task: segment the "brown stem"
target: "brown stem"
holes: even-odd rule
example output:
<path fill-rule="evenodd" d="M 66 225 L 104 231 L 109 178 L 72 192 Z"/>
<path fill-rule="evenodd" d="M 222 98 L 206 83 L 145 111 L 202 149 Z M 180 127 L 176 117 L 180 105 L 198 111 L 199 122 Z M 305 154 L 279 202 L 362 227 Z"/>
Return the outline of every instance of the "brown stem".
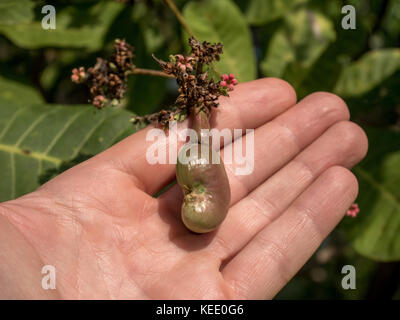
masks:
<path fill-rule="evenodd" d="M 164 1 L 166 4 L 171 10 L 175 15 L 178 20 L 182 26 L 191 37 L 194 37 L 194 34 L 192 30 L 179 10 L 174 3 L 173 0 L 164 0 Z M 214 63 L 211 63 L 211 67 L 215 73 L 219 76 L 221 76 L 220 72 L 217 69 Z M 197 71 L 199 70 L 199 66 L 198 66 Z M 200 66 L 201 68 L 202 66 L 202 65 Z"/>
<path fill-rule="evenodd" d="M 164 72 L 156 70 L 139 68 L 134 68 L 130 73 L 132 74 L 147 75 L 164 77 L 169 78 L 175 78 L 175 76 L 171 74 L 168 74 Z"/>
<path fill-rule="evenodd" d="M 171 10 L 175 15 L 182 26 L 189 34 L 191 36 L 193 36 L 193 32 L 189 25 L 187 23 L 183 16 L 178 9 L 173 1 L 174 0 L 164 0 L 164 1 L 166 4 Z"/>
<path fill-rule="evenodd" d="M 202 73 L 203 68 L 203 64 L 199 62 L 198 62 L 196 70 L 196 75 L 198 75 Z"/>

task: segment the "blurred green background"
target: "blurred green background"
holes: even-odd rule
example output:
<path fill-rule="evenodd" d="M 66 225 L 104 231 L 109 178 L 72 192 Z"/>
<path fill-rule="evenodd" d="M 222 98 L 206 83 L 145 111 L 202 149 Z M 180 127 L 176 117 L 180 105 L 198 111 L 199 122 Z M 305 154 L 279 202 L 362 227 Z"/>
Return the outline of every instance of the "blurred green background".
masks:
<path fill-rule="evenodd" d="M 224 43 L 224 55 L 215 68 L 222 73 L 233 72 L 241 82 L 267 76 L 280 77 L 290 82 L 297 90 L 299 99 L 314 91 L 331 91 L 343 97 L 348 104 L 353 120 L 362 126 L 369 136 L 370 148 L 367 158 L 354 169 L 360 184 L 359 206 L 362 212 L 354 219 L 346 217 L 311 259 L 277 297 L 285 299 L 325 299 L 400 298 L 400 16 L 400 0 L 354 0 L 350 1 L 292 0 L 175 0 L 179 10 L 198 39 Z M 187 35 L 175 16 L 162 0 L 106 1 L 66 1 L 0 0 L 0 201 L 12 199 L 35 189 L 43 182 L 69 167 L 103 150 L 134 131 L 129 121 L 131 113 L 142 115 L 167 106 L 174 100 L 177 88 L 173 80 L 155 78 L 143 75 L 130 76 L 126 97 L 119 107 L 98 111 L 87 104 L 89 96 L 86 88 L 70 83 L 71 68 L 78 66 L 92 67 L 97 57 L 109 57 L 114 38 L 124 38 L 136 48 L 134 64 L 142 68 L 158 69 L 150 54 L 163 58 L 185 50 Z M 355 266 L 357 273 L 357 290 L 343 290 L 341 268 L 348 264 Z M 56 30 L 42 29 L 42 6 L 52 4 L 56 9 Z M 343 30 L 342 25 L 342 7 L 351 4 L 356 11 L 356 29 Z"/>

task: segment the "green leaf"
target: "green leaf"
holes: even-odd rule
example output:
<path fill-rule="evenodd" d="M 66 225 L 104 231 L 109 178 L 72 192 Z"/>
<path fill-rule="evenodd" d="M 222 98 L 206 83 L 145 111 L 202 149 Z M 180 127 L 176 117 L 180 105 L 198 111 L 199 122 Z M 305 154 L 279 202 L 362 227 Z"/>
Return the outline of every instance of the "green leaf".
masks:
<path fill-rule="evenodd" d="M 136 75 L 129 78 L 128 84 L 127 97 L 127 107 L 135 113 L 135 114 L 142 115 L 148 114 L 154 112 L 161 107 L 161 104 L 166 92 L 166 80 L 167 79 Z"/>
<path fill-rule="evenodd" d="M 13 25 L 19 23 L 26 23 L 32 20 L 34 15 L 33 12 L 34 3 L 30 0 L 0 0 L 0 25 Z"/>
<path fill-rule="evenodd" d="M 109 27 L 120 11 L 124 8 L 123 4 L 112 1 L 100 1 L 94 4 L 85 4 L 69 6 L 59 9 L 56 6 L 56 29 L 50 29 L 46 30 L 42 28 L 41 19 L 44 15 L 40 15 L 40 20 L 33 21 L 29 23 L 23 23 L 11 26 L 0 26 L 0 33 L 2 33 L 18 46 L 28 49 L 33 49 L 52 46 L 57 47 L 86 48 L 92 50 L 97 50 L 102 47 L 104 38 Z"/>
<path fill-rule="evenodd" d="M 93 155 L 105 149 L 134 130 L 129 120 L 131 113 L 121 109 L 109 108 L 99 110 L 87 105 L 74 106 L 52 105 L 12 106 L 5 104 L 0 104 L 0 201 L 12 199 L 35 190 L 39 185 L 38 177 L 49 169 L 58 167 L 64 162 L 75 158 L 80 154 Z"/>
<path fill-rule="evenodd" d="M 248 22 L 253 25 L 262 25 L 270 22 L 280 18 L 287 13 L 294 7 L 297 5 L 307 2 L 309 0 L 255 0 L 251 0 L 246 12 L 246 18 Z"/>
<path fill-rule="evenodd" d="M 190 1 L 184 8 L 183 13 L 184 17 L 191 28 L 196 38 L 214 43 L 221 42 L 224 46 L 223 50 L 224 52 L 216 66 L 220 73 L 234 73 L 237 79 L 243 82 L 255 79 L 256 75 L 256 65 L 250 31 L 242 14 L 236 5 L 231 0 L 221 0 L 217 1 L 211 0 L 206 0 L 199 2 Z"/>
<path fill-rule="evenodd" d="M 380 49 L 371 51 L 366 54 L 358 61 L 353 63 L 345 68 L 341 74 L 334 90 L 336 93 L 345 97 L 359 96 L 371 90 L 400 69 L 400 49 L 396 48 L 391 49 Z"/>
<path fill-rule="evenodd" d="M 301 83 L 307 76 L 313 65 L 331 43 L 335 40 L 336 36 L 332 22 L 322 14 L 310 10 L 300 9 L 287 15 L 281 28 L 276 31 L 267 50 L 266 54 L 261 64 L 261 70 L 265 76 L 281 77 L 290 82 L 295 88 L 299 87 Z"/>
<path fill-rule="evenodd" d="M 5 78 L 0 75 L 0 105 L 13 104 L 17 103 L 20 104 L 26 104 L 39 103 L 44 102 L 40 94 L 30 86 L 17 81 Z"/>
<path fill-rule="evenodd" d="M 368 138 L 370 142 L 369 153 L 365 160 L 354 169 L 359 181 L 359 196 L 357 200 L 360 207 L 360 212 L 356 219 L 346 218 L 344 222 L 345 227 L 349 228 L 353 243 L 356 250 L 360 253 L 375 260 L 386 261 L 400 260 L 400 170 L 400 133 L 381 129 L 367 129 Z"/>
<path fill-rule="evenodd" d="M 150 7 L 145 3 L 138 2 L 133 6 L 132 11 L 132 20 L 138 23 L 140 27 L 141 32 L 144 38 L 144 42 L 147 49 L 151 54 L 158 50 L 165 42 L 167 38 L 170 38 L 170 31 L 165 30 L 162 32 L 159 30 L 162 29 L 165 22 L 160 19 L 159 10 Z"/>
<path fill-rule="evenodd" d="M 124 101 L 126 104 L 126 108 L 138 115 L 143 115 L 155 112 L 156 110 L 160 108 L 167 91 L 167 79 L 160 77 L 154 77 L 147 75 L 133 75 L 128 77 L 128 82 L 126 94 L 126 100 Z M 151 55 L 152 52 L 146 44 L 146 40 L 143 34 L 139 33 L 132 43 L 136 45 L 135 52 L 135 64 L 144 68 L 153 69 L 158 67 Z M 164 51 L 163 54 L 167 55 Z"/>
<path fill-rule="evenodd" d="M 277 31 L 276 31 L 271 40 L 267 53 L 265 57 L 261 63 L 261 69 L 264 75 L 268 76 L 277 77 L 283 77 L 286 69 L 288 65 L 296 60 L 295 51 L 292 46 L 290 42 L 284 29 L 283 28 Z"/>

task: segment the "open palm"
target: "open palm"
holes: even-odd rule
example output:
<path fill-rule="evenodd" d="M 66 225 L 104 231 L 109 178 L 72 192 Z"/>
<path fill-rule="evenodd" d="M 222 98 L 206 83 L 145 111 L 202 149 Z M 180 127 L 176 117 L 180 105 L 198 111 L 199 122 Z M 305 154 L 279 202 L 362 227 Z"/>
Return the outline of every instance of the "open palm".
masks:
<path fill-rule="evenodd" d="M 297 103 L 294 90 L 283 80 L 269 78 L 238 85 L 229 98 L 223 97 L 219 108 L 213 113 L 211 124 L 217 128 L 255 128 L 255 167 L 252 175 L 234 176 L 234 165 L 226 165 L 232 193 L 231 207 L 227 217 L 219 229 L 209 234 L 197 235 L 188 231 L 180 220 L 181 191 L 176 185 L 157 198 L 151 196 L 174 179 L 175 165 L 150 165 L 146 160 L 146 128 L 134 134 L 104 152 L 56 177 L 34 192 L 18 199 L 0 204 L 0 273 L 6 275 L 0 279 L 0 296 L 18 298 L 108 298 L 149 299 L 253 299 L 272 298 L 296 273 L 340 220 L 357 195 L 357 181 L 348 169 L 363 158 L 367 149 L 367 142 L 364 132 L 356 125 L 348 121 L 349 113 L 344 101 L 330 93 L 313 93 Z M 41 270 L 44 265 L 53 265 L 56 269 L 56 290 L 43 290 L 41 286 Z"/>

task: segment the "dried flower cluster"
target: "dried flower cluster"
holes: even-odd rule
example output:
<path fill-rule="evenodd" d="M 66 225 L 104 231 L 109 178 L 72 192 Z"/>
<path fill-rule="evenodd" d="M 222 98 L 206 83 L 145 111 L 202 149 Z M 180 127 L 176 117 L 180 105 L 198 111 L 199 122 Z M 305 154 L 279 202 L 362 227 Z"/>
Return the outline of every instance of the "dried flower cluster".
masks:
<path fill-rule="evenodd" d="M 89 67 L 86 73 L 83 67 L 76 68 L 72 70 L 71 80 L 76 83 L 85 83 L 89 88 L 92 98 L 90 101 L 95 107 L 100 109 L 108 104 L 117 105 L 124 96 L 126 89 L 127 76 L 135 68 L 132 62 L 133 54 L 133 48 L 124 40 L 116 39 L 114 45 L 114 52 L 109 61 L 101 58 L 98 58 L 94 67 Z"/>
<path fill-rule="evenodd" d="M 71 79 L 74 83 L 85 83 L 89 88 L 92 97 L 90 101 L 96 108 L 100 109 L 107 105 L 117 105 L 123 97 L 126 91 L 127 75 L 143 70 L 151 74 L 157 73 L 175 78 L 179 87 L 179 95 L 171 108 L 152 114 L 144 116 L 134 116 L 131 121 L 135 124 L 144 123 L 154 123 L 166 127 L 170 121 L 182 121 L 192 112 L 205 111 L 208 115 L 212 108 L 218 107 L 218 96 L 227 94 L 238 83 L 233 74 L 223 75 L 220 81 L 214 81 L 209 75 L 210 64 L 214 61 L 218 61 L 222 52 L 222 43 L 212 44 L 205 41 L 201 42 L 192 37 L 188 40 L 192 51 L 187 57 L 181 54 L 171 55 L 168 62 L 153 57 L 160 66 L 164 72 L 141 69 L 136 69 L 132 62 L 133 54 L 133 48 L 123 40 L 116 39 L 114 46 L 114 52 L 109 61 L 101 58 L 97 58 L 97 63 L 86 71 L 83 67 L 73 69 Z"/>
<path fill-rule="evenodd" d="M 180 121 L 182 120 L 193 111 L 203 111 L 209 114 L 212 108 L 218 107 L 218 97 L 221 95 L 228 95 L 228 90 L 232 90 L 237 81 L 233 75 L 223 75 L 222 81 L 215 82 L 209 75 L 209 68 L 206 68 L 214 61 L 218 61 L 219 57 L 222 53 L 222 44 L 212 44 L 205 41 L 201 42 L 191 37 L 188 44 L 191 48 L 191 52 L 187 57 L 180 54 L 170 56 L 169 62 L 158 59 L 153 55 L 154 58 L 166 74 L 170 74 L 175 77 L 179 87 L 179 94 L 172 108 L 168 110 L 162 110 L 156 113 L 142 117 L 138 116 L 133 117 L 132 123 L 155 123 L 165 127 L 167 126 L 169 121 L 175 120 Z"/>

